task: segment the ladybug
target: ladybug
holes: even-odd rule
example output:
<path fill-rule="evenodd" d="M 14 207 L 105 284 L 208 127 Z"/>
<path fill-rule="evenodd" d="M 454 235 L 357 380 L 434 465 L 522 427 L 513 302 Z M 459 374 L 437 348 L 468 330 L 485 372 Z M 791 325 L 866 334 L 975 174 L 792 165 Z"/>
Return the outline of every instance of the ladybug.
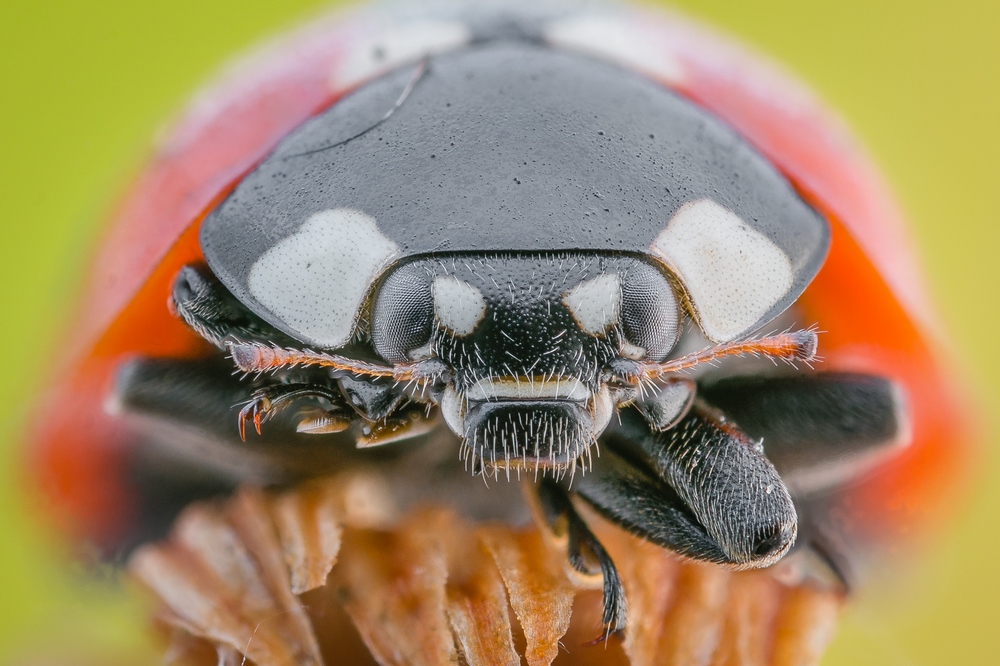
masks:
<path fill-rule="evenodd" d="M 625 629 L 625 601 L 614 563 L 578 511 L 581 502 L 633 534 L 686 557 L 736 568 L 766 568 L 794 550 L 812 555 L 814 570 L 847 587 L 857 579 L 872 552 L 922 520 L 959 463 L 957 402 L 927 330 L 931 315 L 918 290 L 897 211 L 868 163 L 814 99 L 761 62 L 678 18 L 629 9 L 544 5 L 375 10 L 321 22 L 263 52 L 206 93 L 179 122 L 124 203 L 93 268 L 74 336 L 78 343 L 45 398 L 33 454 L 39 476 L 67 528 L 117 555 L 162 534 L 184 504 L 246 483 L 285 484 L 359 464 L 389 469 L 407 501 L 444 501 L 474 517 L 522 521 L 525 506 L 508 489 L 524 479 L 542 524 L 565 541 L 568 562 L 582 573 L 603 575 L 605 631 Z"/>

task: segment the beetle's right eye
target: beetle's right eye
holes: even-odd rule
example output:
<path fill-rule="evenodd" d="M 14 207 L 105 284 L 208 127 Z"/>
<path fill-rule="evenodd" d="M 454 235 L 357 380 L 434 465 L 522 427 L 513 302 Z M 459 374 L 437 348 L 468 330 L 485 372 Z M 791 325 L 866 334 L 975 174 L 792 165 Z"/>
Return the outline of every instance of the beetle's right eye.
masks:
<path fill-rule="evenodd" d="M 383 284 L 377 295 L 373 309 L 371 329 L 374 347 L 381 357 L 392 363 L 406 363 L 412 361 L 411 352 L 427 345 L 430 340 L 434 318 L 433 300 L 430 280 L 424 271 L 408 270 L 404 267 L 391 275 Z"/>

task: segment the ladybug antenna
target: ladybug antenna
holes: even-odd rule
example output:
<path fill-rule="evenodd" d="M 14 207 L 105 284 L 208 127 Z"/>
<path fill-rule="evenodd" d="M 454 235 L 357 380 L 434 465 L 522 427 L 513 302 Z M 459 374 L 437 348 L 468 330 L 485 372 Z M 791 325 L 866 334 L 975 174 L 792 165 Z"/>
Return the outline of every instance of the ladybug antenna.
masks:
<path fill-rule="evenodd" d="M 748 355 L 761 356 L 790 363 L 802 362 L 808 365 L 821 359 L 817 354 L 818 342 L 818 332 L 815 327 L 801 330 L 784 332 L 755 339 L 739 341 L 717 345 L 662 363 L 642 364 L 639 375 L 642 380 L 653 380 L 668 374 L 684 371 L 703 363 L 709 363 L 726 357 Z"/>
<path fill-rule="evenodd" d="M 279 369 L 300 366 L 326 367 L 354 375 L 374 377 L 389 377 L 399 381 L 407 381 L 419 379 L 412 365 L 387 366 L 306 349 L 297 349 L 255 342 L 228 341 L 226 346 L 235 364 L 242 372 L 259 374 Z"/>

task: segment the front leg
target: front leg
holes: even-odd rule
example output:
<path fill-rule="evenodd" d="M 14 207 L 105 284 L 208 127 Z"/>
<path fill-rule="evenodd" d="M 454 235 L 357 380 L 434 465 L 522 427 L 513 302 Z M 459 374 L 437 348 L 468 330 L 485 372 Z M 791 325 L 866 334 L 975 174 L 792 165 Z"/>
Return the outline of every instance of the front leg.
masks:
<path fill-rule="evenodd" d="M 273 378 L 266 378 L 268 383 L 247 380 L 233 374 L 229 362 L 220 355 L 204 359 L 140 358 L 132 359 L 120 368 L 114 388 L 114 408 L 126 415 L 140 417 L 150 422 L 147 431 L 169 427 L 180 429 L 243 451 L 300 447 L 312 438 L 303 437 L 303 423 L 320 415 L 337 415 L 347 419 L 347 425 L 359 419 L 334 384 L 324 378 L 301 375 L 292 383 L 281 383 Z M 246 443 L 246 423 L 251 423 L 261 436 Z M 263 422 L 275 420 L 271 428 L 260 428 Z"/>
<path fill-rule="evenodd" d="M 603 591 L 602 640 L 625 631 L 627 608 L 622 583 L 615 565 L 607 552 L 577 512 L 573 504 L 569 493 L 556 482 L 550 479 L 543 479 L 534 489 L 540 518 L 555 540 L 566 548 L 568 562 L 575 572 L 586 579 L 591 579 L 601 575 Z"/>
<path fill-rule="evenodd" d="M 272 384 L 256 389 L 252 394 L 249 401 L 241 409 L 238 416 L 238 426 L 240 438 L 246 441 L 246 423 L 252 423 L 257 434 L 262 435 L 262 424 L 294 404 L 307 400 L 316 404 L 313 409 L 303 411 L 296 427 L 297 432 L 311 434 L 327 434 L 341 432 L 350 427 L 354 415 L 347 407 L 343 397 L 335 388 L 317 384 L 295 383 L 293 384 Z"/>
<path fill-rule="evenodd" d="M 572 490 L 596 508 L 602 515 L 637 535 L 687 557 L 740 568 L 765 567 L 777 561 L 791 548 L 797 533 L 797 516 L 791 497 L 774 468 L 764 456 L 762 447 L 704 405 L 697 405 L 675 428 L 663 433 L 652 431 L 641 416 L 630 409 L 622 412 L 622 425 L 603 436 L 601 462 L 585 475 L 577 475 Z"/>
<path fill-rule="evenodd" d="M 797 516 L 790 496 L 773 466 L 766 460 L 761 447 L 706 406 L 697 404 L 675 427 L 664 433 L 653 429 L 637 409 L 621 412 L 621 426 L 611 428 L 601 439 L 602 455 L 591 471 L 561 481 L 543 480 L 537 488 L 541 516 L 550 532 L 566 545 L 570 565 L 582 575 L 603 575 L 605 636 L 625 630 L 625 599 L 618 573 L 610 557 L 573 507 L 571 496 L 576 493 L 612 522 L 646 540 L 690 558 L 741 568 L 765 567 L 781 558 L 792 546 L 797 532 Z"/>

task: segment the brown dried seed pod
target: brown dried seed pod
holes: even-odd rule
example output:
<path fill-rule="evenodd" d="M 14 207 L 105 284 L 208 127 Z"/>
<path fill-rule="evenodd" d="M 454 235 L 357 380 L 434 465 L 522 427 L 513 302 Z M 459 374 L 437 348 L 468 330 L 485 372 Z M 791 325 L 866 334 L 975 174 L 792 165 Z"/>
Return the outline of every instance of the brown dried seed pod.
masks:
<path fill-rule="evenodd" d="M 541 534 L 535 531 L 517 532 L 500 527 L 481 530 L 480 537 L 490 552 L 502 576 L 510 597 L 510 602 L 525 638 L 526 645 L 524 656 L 530 666 L 550 664 L 559 653 L 559 641 L 569 628 L 575 592 L 575 587 L 565 574 L 559 555 L 549 548 Z"/>
<path fill-rule="evenodd" d="M 397 520 L 383 502 L 378 479 L 359 474 L 312 482 L 278 493 L 246 488 L 225 502 L 197 504 L 184 511 L 168 541 L 142 548 L 131 560 L 130 572 L 159 599 L 158 624 L 167 628 L 166 664 L 253 664 L 257 666 L 289 666 L 301 664 L 468 665 L 629 664 L 662 664 L 719 666 L 817 664 L 834 628 L 841 597 L 805 581 L 790 585 L 767 571 L 735 572 L 684 560 L 590 516 L 619 569 L 630 607 L 630 624 L 624 639 L 587 645 L 600 634 L 601 595 L 565 573 L 565 557 L 534 528 L 474 523 L 438 507 L 415 511 Z"/>

